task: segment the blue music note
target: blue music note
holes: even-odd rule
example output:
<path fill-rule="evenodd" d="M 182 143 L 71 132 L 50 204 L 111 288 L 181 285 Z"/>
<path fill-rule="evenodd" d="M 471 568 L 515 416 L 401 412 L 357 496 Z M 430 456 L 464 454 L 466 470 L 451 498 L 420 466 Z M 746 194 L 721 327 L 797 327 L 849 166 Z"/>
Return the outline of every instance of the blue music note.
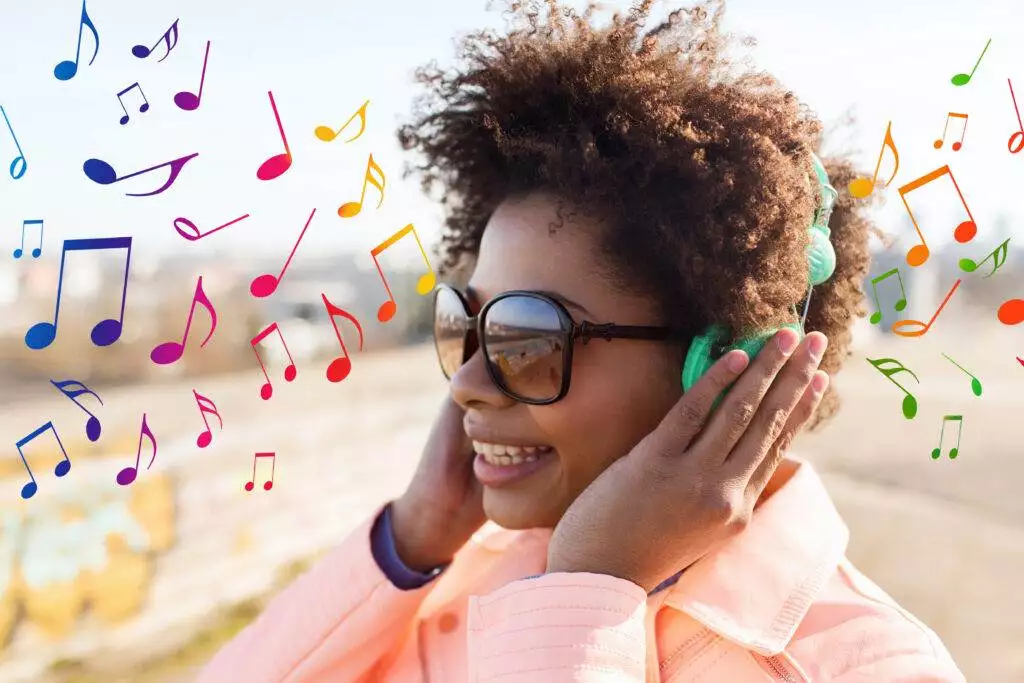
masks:
<path fill-rule="evenodd" d="M 15 157 L 11 162 L 9 171 L 12 179 L 16 180 L 21 178 L 27 170 L 27 163 L 22 150 L 4 109 L 1 105 L 0 107 L 0 113 L 3 117 L 19 152 L 19 156 Z M 20 171 L 15 171 L 19 166 L 20 161 Z"/>
<path fill-rule="evenodd" d="M 56 338 L 62 289 L 65 260 L 68 251 L 81 251 L 115 249 L 127 249 L 126 262 L 119 319 L 104 319 L 96 324 L 91 333 L 92 342 L 97 346 L 107 346 L 118 340 L 122 333 L 132 241 L 132 237 L 71 239 L 64 241 L 58 279 L 54 322 L 38 322 L 26 332 L 25 343 L 30 348 L 36 350 L 48 347 Z"/>
<path fill-rule="evenodd" d="M 94 392 L 82 383 L 75 380 L 70 380 L 60 381 L 50 380 L 53 385 L 73 402 L 81 409 L 90 416 L 86 423 L 86 432 L 88 439 L 92 442 L 96 442 L 100 436 L 102 427 L 98 418 L 81 404 L 77 399 L 78 396 L 85 394 L 93 396 L 103 405 L 101 398 Z"/>
<path fill-rule="evenodd" d="M 71 462 L 51 421 L 46 423 L 24 438 L 16 442 L 16 446 L 22 459 L 31 480 L 23 486 L 21 493 L 22 499 L 29 499 L 37 493 L 38 486 L 22 450 L 24 446 L 48 430 L 52 431 L 55 438 L 64 456 L 63 460 L 56 465 L 54 472 L 57 477 L 64 477 L 71 470 Z"/>
<path fill-rule="evenodd" d="M 86 0 L 83 0 L 79 31 L 78 42 L 74 61 L 66 60 L 58 63 L 54 69 L 54 75 L 58 80 L 65 81 L 69 80 L 77 74 L 83 32 L 83 28 L 87 26 L 93 33 L 96 45 L 94 53 L 89 63 L 90 66 L 97 56 L 99 47 L 99 35 L 86 10 Z"/>
<path fill-rule="evenodd" d="M 199 153 L 195 153 L 180 158 L 120 177 L 109 163 L 95 158 L 88 159 L 83 165 L 83 170 L 87 177 L 99 184 L 106 185 L 137 176 L 170 165 L 171 174 L 167 182 L 155 191 L 144 193 L 126 193 L 127 196 L 149 196 L 161 193 L 171 186 L 177 178 L 185 164 L 193 158 L 197 157 Z"/>

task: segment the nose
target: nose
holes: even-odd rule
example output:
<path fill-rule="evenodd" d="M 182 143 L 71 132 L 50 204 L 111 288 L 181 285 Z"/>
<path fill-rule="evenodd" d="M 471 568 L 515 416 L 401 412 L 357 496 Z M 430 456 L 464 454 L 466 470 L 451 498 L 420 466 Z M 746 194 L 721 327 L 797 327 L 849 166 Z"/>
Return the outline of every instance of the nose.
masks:
<path fill-rule="evenodd" d="M 501 392 L 495 384 L 488 373 L 485 359 L 479 346 L 468 360 L 455 372 L 450 381 L 450 393 L 454 401 L 465 410 L 472 408 L 478 409 L 487 408 L 503 408 L 513 406 L 516 402 Z"/>

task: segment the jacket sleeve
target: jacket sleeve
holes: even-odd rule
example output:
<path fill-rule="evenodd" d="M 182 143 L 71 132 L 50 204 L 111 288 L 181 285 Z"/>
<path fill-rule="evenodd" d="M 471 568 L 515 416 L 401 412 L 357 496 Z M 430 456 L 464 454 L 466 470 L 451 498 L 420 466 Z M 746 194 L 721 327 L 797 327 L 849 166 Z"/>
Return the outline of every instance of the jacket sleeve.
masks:
<path fill-rule="evenodd" d="M 923 652 L 904 652 L 881 659 L 846 672 L 835 679 L 836 683 L 966 683 L 966 679 L 951 658 Z"/>
<path fill-rule="evenodd" d="M 249 683 L 310 683 L 328 680 L 340 683 L 355 683 L 368 680 L 378 662 L 400 644 L 411 628 L 417 610 L 436 583 L 430 580 L 442 571 L 443 566 L 417 582 L 404 567 L 405 588 L 398 588 L 383 570 L 382 565 L 396 571 L 388 558 L 388 546 L 394 551 L 390 533 L 381 536 L 382 523 L 387 522 L 389 506 L 385 505 L 362 524 L 313 568 L 272 600 L 260 617 L 223 648 L 200 674 L 197 683 L 223 683 L 227 681 L 245 681 Z M 372 535 L 379 541 L 371 547 Z"/>
<path fill-rule="evenodd" d="M 496 681 L 504 683 L 643 683 L 645 679 L 646 647 L 645 618 L 648 594 L 633 582 L 606 575 L 580 572 L 547 574 L 536 578 L 514 581 L 485 596 L 470 596 L 469 601 L 468 626 L 469 680 L 473 683 Z"/>

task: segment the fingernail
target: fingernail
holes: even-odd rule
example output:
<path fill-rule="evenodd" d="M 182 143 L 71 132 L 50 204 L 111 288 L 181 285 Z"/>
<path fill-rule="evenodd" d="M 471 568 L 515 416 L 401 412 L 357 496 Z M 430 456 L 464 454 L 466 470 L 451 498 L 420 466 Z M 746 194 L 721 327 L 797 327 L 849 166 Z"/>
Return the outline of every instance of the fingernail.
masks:
<path fill-rule="evenodd" d="M 783 354 L 788 356 L 793 352 L 798 344 L 798 336 L 793 330 L 785 329 L 778 333 L 777 338 L 778 345 Z"/>
<path fill-rule="evenodd" d="M 743 350 L 735 350 L 728 353 L 729 356 L 726 360 L 727 367 L 733 372 L 740 372 L 745 368 L 748 362 L 748 356 Z"/>
<path fill-rule="evenodd" d="M 815 392 L 819 394 L 824 392 L 829 383 L 829 377 L 827 373 L 823 372 L 817 372 L 812 380 L 812 387 Z"/>
<path fill-rule="evenodd" d="M 809 348 L 812 359 L 816 362 L 820 361 L 827 346 L 827 338 L 823 335 L 813 335 L 809 343 Z"/>

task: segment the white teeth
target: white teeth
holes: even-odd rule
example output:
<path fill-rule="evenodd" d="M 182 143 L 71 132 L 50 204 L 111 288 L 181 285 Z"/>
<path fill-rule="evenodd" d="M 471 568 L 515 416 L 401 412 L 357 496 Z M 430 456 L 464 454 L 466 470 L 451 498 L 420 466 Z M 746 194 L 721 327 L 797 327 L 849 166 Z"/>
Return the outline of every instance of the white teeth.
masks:
<path fill-rule="evenodd" d="M 488 462 L 495 465 L 504 466 L 518 465 L 524 462 L 535 462 L 541 454 L 549 452 L 551 448 L 547 446 L 518 446 L 481 442 L 473 440 L 474 451 L 480 454 Z"/>

